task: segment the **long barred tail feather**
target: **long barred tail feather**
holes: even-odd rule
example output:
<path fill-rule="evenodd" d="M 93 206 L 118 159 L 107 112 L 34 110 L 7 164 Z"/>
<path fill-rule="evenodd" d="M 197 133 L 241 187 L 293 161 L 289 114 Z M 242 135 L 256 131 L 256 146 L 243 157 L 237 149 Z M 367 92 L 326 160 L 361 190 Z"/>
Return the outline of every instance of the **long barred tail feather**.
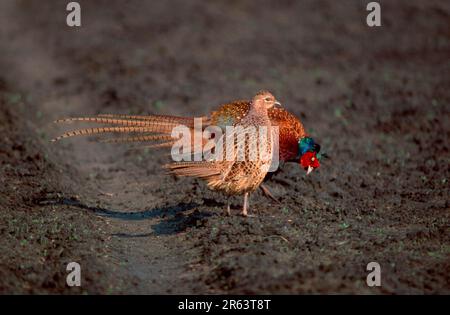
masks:
<path fill-rule="evenodd" d="M 169 141 L 167 142 L 159 143 L 147 145 L 143 146 L 146 148 L 152 148 L 156 149 L 161 148 L 172 147 L 175 143 L 175 141 Z"/>
<path fill-rule="evenodd" d="M 116 118 L 133 120 L 146 121 L 155 122 L 155 121 L 172 123 L 183 124 L 193 126 L 194 121 L 194 117 L 184 117 L 168 115 L 147 115 L 145 116 L 137 115 L 115 114 L 100 114 L 96 117 L 105 118 Z M 207 120 L 207 117 L 199 117 L 203 120 Z"/>
<path fill-rule="evenodd" d="M 151 128 L 145 127 L 103 127 L 99 128 L 89 128 L 71 131 L 67 132 L 62 135 L 55 138 L 50 141 L 54 142 L 66 138 L 76 136 L 84 135 L 88 135 L 104 133 L 128 133 L 132 132 L 139 133 L 143 133 L 152 132 Z"/>
<path fill-rule="evenodd" d="M 132 126 L 141 126 L 149 128 L 149 132 L 156 132 L 171 133 L 173 128 L 177 126 L 182 125 L 186 126 L 189 128 L 193 128 L 194 124 L 194 120 L 173 118 L 173 119 L 162 117 L 163 118 L 156 117 L 152 120 L 118 119 L 114 118 L 98 117 L 78 117 L 72 118 L 61 119 L 54 122 L 59 123 L 63 123 L 76 121 L 81 122 L 91 122 L 96 123 L 117 125 Z"/>
<path fill-rule="evenodd" d="M 169 135 L 143 135 L 141 136 L 129 137 L 119 138 L 109 139 L 105 139 L 101 140 L 101 142 L 110 143 L 118 143 L 137 142 L 158 141 L 162 140 L 166 141 L 170 141 L 174 139 Z"/>
<path fill-rule="evenodd" d="M 148 126 L 152 124 L 149 122 L 137 120 L 117 119 L 110 118 L 96 117 L 75 117 L 73 118 L 68 118 L 56 120 L 55 123 L 64 123 L 76 121 L 87 122 L 92 122 L 104 124 L 122 125 L 129 126 Z"/>

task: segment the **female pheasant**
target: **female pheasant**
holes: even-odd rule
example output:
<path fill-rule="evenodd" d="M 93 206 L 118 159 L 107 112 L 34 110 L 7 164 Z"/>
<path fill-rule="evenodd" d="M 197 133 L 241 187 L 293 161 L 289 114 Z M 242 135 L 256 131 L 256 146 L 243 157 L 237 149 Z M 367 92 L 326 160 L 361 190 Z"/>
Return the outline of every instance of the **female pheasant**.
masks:
<path fill-rule="evenodd" d="M 152 147 L 170 147 L 177 141 L 171 135 L 173 128 L 179 125 L 184 125 L 191 129 L 192 134 L 194 134 L 194 117 L 184 117 L 155 115 L 143 116 L 102 114 L 94 117 L 84 117 L 61 119 L 56 122 L 65 122 L 80 121 L 116 125 L 111 127 L 89 128 L 67 132 L 51 141 L 55 141 L 72 136 L 111 133 L 143 134 L 130 137 L 107 139 L 106 142 L 153 142 Z M 279 162 L 297 162 L 309 173 L 320 166 L 318 155 L 320 147 L 312 138 L 308 137 L 301 122 L 293 115 L 279 106 L 275 106 L 268 109 L 268 115 L 271 125 L 279 127 Z M 210 126 L 218 126 L 224 130 L 228 126 L 239 124 L 249 111 L 252 101 L 240 100 L 222 105 L 208 116 L 200 117 L 203 130 Z M 277 201 L 263 184 L 260 186 L 265 195 Z M 267 173 L 265 181 L 269 179 L 274 173 Z"/>
<path fill-rule="evenodd" d="M 260 92 L 253 99 L 245 116 L 237 123 L 233 125 L 234 128 L 232 133 L 223 135 L 216 144 L 216 149 L 223 150 L 220 160 L 212 160 L 197 162 L 177 162 L 165 165 L 171 172 L 179 176 L 188 176 L 201 178 L 207 181 L 209 188 L 216 191 L 220 191 L 229 196 L 244 194 L 244 202 L 242 212 L 242 216 L 247 216 L 248 202 L 248 197 L 249 193 L 257 189 L 264 179 L 268 171 L 272 161 L 272 148 L 273 146 L 271 124 L 267 110 L 279 104 L 275 99 L 273 95 L 268 92 Z M 255 147 L 251 146 L 248 140 L 255 137 Z M 239 148 L 243 148 L 242 159 L 238 158 Z M 264 140 L 262 140 L 261 133 L 261 127 L 265 127 L 264 132 Z M 230 205 L 227 201 L 227 214 L 230 214 Z M 250 152 L 254 149 L 263 151 L 261 152 Z M 261 154 L 254 154 L 254 159 L 251 158 L 252 153 L 263 153 Z M 231 143 L 231 153 L 229 152 L 230 148 L 229 143 Z M 217 148 L 220 144 L 221 148 Z"/>

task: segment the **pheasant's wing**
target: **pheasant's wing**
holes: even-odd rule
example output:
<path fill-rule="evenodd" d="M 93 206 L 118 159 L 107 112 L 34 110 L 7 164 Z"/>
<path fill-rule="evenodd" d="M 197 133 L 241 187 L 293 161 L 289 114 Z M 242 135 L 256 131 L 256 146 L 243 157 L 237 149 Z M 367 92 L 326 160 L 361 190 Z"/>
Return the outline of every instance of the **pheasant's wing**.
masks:
<path fill-rule="evenodd" d="M 167 164 L 163 167 L 168 169 L 170 173 L 180 176 L 196 177 L 211 181 L 223 180 L 229 172 L 238 159 L 238 154 L 242 153 L 242 148 L 245 148 L 245 132 L 249 131 L 245 128 L 232 128 L 225 133 L 215 142 L 214 153 L 209 155 L 208 156 L 207 160 L 199 161 L 176 162 Z"/>
<path fill-rule="evenodd" d="M 221 167 L 220 163 L 211 162 L 203 161 L 187 161 L 185 162 L 175 162 L 162 166 L 166 169 L 171 173 L 181 177 L 194 177 L 201 178 L 207 180 L 218 180 L 221 176 Z"/>
<path fill-rule="evenodd" d="M 210 124 L 217 126 L 223 129 L 227 126 L 233 126 L 240 123 L 240 122 L 247 114 L 250 108 L 250 102 L 245 100 L 238 100 L 240 101 L 235 101 L 231 103 L 221 105 L 217 110 L 212 112 L 210 118 Z"/>
<path fill-rule="evenodd" d="M 210 154 L 204 154 L 204 158 L 206 155 L 206 160 L 198 161 L 175 162 L 164 165 L 164 168 L 168 169 L 170 173 L 180 176 L 184 176 L 201 178 L 210 181 L 217 181 L 223 179 L 231 168 L 236 158 L 236 150 L 234 150 L 235 146 L 233 141 L 233 148 L 227 152 L 227 142 L 230 143 L 235 135 L 235 131 L 234 133 L 222 134 L 217 140 L 211 148 Z M 215 153 L 211 153 L 213 149 Z"/>

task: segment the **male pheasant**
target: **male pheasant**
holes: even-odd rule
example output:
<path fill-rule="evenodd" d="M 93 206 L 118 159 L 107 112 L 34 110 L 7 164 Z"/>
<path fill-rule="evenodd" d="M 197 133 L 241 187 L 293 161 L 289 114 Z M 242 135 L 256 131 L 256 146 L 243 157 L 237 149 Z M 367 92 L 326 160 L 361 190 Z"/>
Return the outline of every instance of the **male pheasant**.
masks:
<path fill-rule="evenodd" d="M 84 117 L 61 119 L 56 122 L 66 122 L 79 121 L 115 125 L 108 127 L 91 128 L 69 131 L 51 141 L 55 141 L 72 136 L 111 133 L 131 133 L 142 134 L 129 137 L 108 139 L 107 142 L 152 142 L 152 147 L 170 147 L 177 141 L 171 135 L 173 128 L 179 125 L 187 126 L 195 134 L 194 124 L 195 118 L 161 115 L 140 116 L 136 115 L 120 115 L 102 114 L 94 117 Z M 279 162 L 297 162 L 309 173 L 320 166 L 317 154 L 320 150 L 320 146 L 312 138 L 308 137 L 301 122 L 295 116 L 279 106 L 275 106 L 268 109 L 268 115 L 271 125 L 279 127 Z M 248 114 L 252 101 L 239 100 L 222 105 L 208 116 L 200 117 L 203 130 L 210 126 L 218 126 L 224 130 L 228 126 L 237 125 Z M 263 184 L 259 186 L 266 196 L 276 200 Z M 275 173 L 268 173 L 265 180 L 269 179 Z"/>

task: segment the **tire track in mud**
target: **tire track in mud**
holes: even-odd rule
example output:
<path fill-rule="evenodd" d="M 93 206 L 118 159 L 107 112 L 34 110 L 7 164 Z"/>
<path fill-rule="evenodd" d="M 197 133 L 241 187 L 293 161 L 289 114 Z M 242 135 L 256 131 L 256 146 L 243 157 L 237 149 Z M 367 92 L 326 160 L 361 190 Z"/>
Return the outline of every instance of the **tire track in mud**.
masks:
<path fill-rule="evenodd" d="M 183 234 L 178 233 L 173 218 L 178 212 L 192 209 L 192 204 L 162 204 L 163 199 L 153 193 L 159 188 L 154 184 L 165 180 L 159 178 L 146 185 L 147 172 L 134 163 L 138 155 L 128 154 L 126 148 L 107 144 L 93 143 L 85 138 L 76 140 L 52 144 L 48 143 L 43 149 L 60 169 L 63 197 L 51 198 L 46 202 L 61 205 L 63 211 L 70 211 L 67 207 L 91 210 L 92 214 L 104 217 L 110 229 L 109 248 L 115 265 L 119 265 L 117 277 L 123 277 L 126 283 L 127 293 L 189 293 L 186 282 L 190 275 L 183 272 L 192 256 L 188 257 Z M 55 91 L 55 83 L 59 80 L 67 81 L 66 90 L 77 89 L 76 83 L 71 82 L 84 79 L 73 77 L 78 74 L 72 64 L 54 62 L 52 48 L 46 45 L 46 34 L 26 21 L 19 5 L 13 1 L 2 1 L 0 11 L 4 34 L 12 34 L 8 47 L 3 52 L 0 62 L 7 71 L 6 79 L 23 91 L 32 102 L 28 119 L 31 123 L 31 128 L 43 132 L 47 135 L 60 133 L 63 129 L 49 123 L 58 118 L 78 114 L 93 114 L 97 109 L 91 100 L 89 91 L 82 90 L 80 93 Z M 150 176 L 163 178 L 164 174 L 160 172 Z M 105 272 L 116 272 L 118 266 L 111 266 L 111 270 Z M 43 118 L 37 121 L 36 115 Z"/>

